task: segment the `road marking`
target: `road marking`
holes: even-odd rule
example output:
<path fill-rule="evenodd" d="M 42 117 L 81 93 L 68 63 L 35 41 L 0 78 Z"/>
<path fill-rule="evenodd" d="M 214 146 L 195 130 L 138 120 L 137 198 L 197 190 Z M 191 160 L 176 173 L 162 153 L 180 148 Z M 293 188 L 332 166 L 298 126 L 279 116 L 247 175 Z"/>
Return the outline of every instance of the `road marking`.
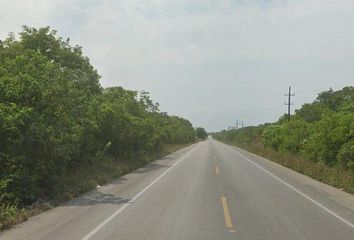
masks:
<path fill-rule="evenodd" d="M 231 217 L 228 206 L 226 197 L 221 197 L 221 201 L 223 209 L 224 215 L 225 223 L 227 227 L 232 229 L 233 227 L 233 225 Z"/>
<path fill-rule="evenodd" d="M 347 225 L 353 229 L 354 229 L 354 224 L 345 219 L 326 207 L 317 201 L 307 195 L 293 186 L 289 184 L 261 166 L 256 163 L 237 151 L 232 148 L 228 146 L 226 147 L 230 148 L 233 151 L 238 155 L 242 157 L 249 162 L 258 168 L 271 176 L 297 193 L 305 198 L 331 215 Z"/>
<path fill-rule="evenodd" d="M 163 177 L 169 172 L 173 169 L 179 164 L 188 156 L 190 155 L 192 151 L 197 147 L 195 146 L 186 154 L 169 168 L 165 171 L 158 177 L 141 191 L 134 196 L 130 201 L 124 204 L 124 205 L 111 215 L 105 220 L 90 232 L 84 236 L 81 240 L 88 240 L 92 237 L 106 225 L 122 212 L 130 205 L 140 197 Z"/>
<path fill-rule="evenodd" d="M 230 229 L 229 232 L 231 233 L 235 233 L 236 231 L 232 229 Z"/>
<path fill-rule="evenodd" d="M 219 174 L 219 168 L 216 166 L 215 168 L 216 174 Z"/>

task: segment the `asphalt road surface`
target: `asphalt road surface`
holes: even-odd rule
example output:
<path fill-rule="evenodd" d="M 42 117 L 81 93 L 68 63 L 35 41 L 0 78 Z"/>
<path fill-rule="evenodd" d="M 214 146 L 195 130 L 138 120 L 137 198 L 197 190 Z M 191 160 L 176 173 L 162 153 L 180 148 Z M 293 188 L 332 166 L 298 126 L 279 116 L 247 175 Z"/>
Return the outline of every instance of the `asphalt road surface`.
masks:
<path fill-rule="evenodd" d="M 354 196 L 318 182 L 246 151 L 220 143 L 214 140 L 207 141 L 195 144 L 124 176 L 112 183 L 99 188 L 50 211 L 37 216 L 1 234 L 0 239 L 16 240 L 25 239 L 42 240 L 46 239 L 93 240 L 205 240 L 209 239 L 290 240 L 327 240 L 354 240 Z"/>

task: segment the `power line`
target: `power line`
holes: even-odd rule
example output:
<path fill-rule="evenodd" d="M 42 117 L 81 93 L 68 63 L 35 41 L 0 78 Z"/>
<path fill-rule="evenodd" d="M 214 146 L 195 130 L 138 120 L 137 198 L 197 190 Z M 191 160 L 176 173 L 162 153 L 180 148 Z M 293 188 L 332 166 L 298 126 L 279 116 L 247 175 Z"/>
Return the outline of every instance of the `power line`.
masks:
<path fill-rule="evenodd" d="M 287 114 L 288 118 L 288 121 L 290 121 L 291 108 L 291 104 L 292 106 L 293 104 L 291 101 L 291 97 L 296 95 L 294 94 L 292 94 L 291 91 L 291 86 L 289 86 L 289 90 L 288 94 L 284 94 L 287 98 L 288 96 L 288 102 L 287 102 L 284 104 L 288 106 L 288 116 Z"/>

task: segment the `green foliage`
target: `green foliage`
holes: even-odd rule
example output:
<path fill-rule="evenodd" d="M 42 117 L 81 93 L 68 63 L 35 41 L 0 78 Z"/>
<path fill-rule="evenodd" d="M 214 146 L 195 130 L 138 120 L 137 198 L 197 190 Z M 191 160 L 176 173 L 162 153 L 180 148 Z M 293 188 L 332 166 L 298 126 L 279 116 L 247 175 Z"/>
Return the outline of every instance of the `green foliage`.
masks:
<path fill-rule="evenodd" d="M 265 128 L 262 135 L 263 144 L 268 147 L 272 147 L 273 149 L 283 151 L 281 152 L 299 153 L 304 145 L 307 143 L 309 134 L 309 125 L 303 119 L 295 118 L 291 121 L 287 121 L 282 124 L 277 124 L 271 125 Z"/>
<path fill-rule="evenodd" d="M 218 133 L 214 133 L 212 134 L 215 139 L 218 139 L 225 142 L 231 143 L 235 143 L 238 145 L 243 146 L 247 146 L 251 144 L 255 139 L 259 138 L 267 124 L 263 125 L 261 125 L 257 127 L 252 126 L 248 127 L 245 127 L 237 130 L 223 131 Z"/>
<path fill-rule="evenodd" d="M 266 127 L 264 131 L 262 136 L 263 144 L 266 146 L 271 147 L 276 150 L 278 150 L 280 147 L 283 141 L 284 136 L 283 135 L 283 130 L 281 125 L 271 125 L 267 127 Z"/>
<path fill-rule="evenodd" d="M 354 87 L 346 87 L 336 92 L 331 90 L 320 93 L 316 100 L 310 104 L 304 104 L 295 114 L 289 122 L 282 119 L 277 123 L 269 126 L 264 130 L 262 137 L 264 145 L 282 152 L 300 154 L 307 159 L 317 162 L 322 161 L 329 165 L 337 165 L 339 162 L 343 167 L 347 167 L 351 166 L 351 142 L 354 137 L 354 112 L 352 108 L 354 104 Z"/>
<path fill-rule="evenodd" d="M 48 27 L 37 29 L 25 26 L 20 34 L 20 41 L 6 39 L 0 42 L 0 198 L 2 210 L 11 213 L 11 209 L 18 204 L 21 207 L 34 202 L 39 199 L 51 199 L 65 195 L 68 191 L 68 184 L 74 185 L 79 193 L 97 182 L 102 182 L 145 163 L 144 155 L 159 152 L 165 144 L 184 144 L 194 141 L 195 133 L 192 124 L 187 120 L 174 116 L 170 116 L 159 111 L 158 104 L 151 100 L 148 93 L 131 91 L 118 87 L 103 89 L 99 83 L 100 77 L 79 46 L 71 47 L 69 39 L 64 40 Z M 74 182 L 64 181 L 75 175 L 83 176 Z M 109 177 L 100 178 L 105 171 L 109 173 Z M 91 168 L 95 170 L 90 177 Z"/>
<path fill-rule="evenodd" d="M 298 116 L 307 122 L 311 122 L 310 123 L 318 121 L 321 119 L 321 114 L 322 116 L 323 109 L 321 105 L 317 103 L 312 103 L 314 104 L 305 104 L 299 109 L 295 111 L 297 116 Z"/>
<path fill-rule="evenodd" d="M 4 229 L 7 228 L 11 225 L 16 221 L 16 217 L 18 210 L 16 205 L 11 205 L 3 203 L 0 203 L 0 229 Z"/>
<path fill-rule="evenodd" d="M 204 140 L 207 139 L 208 135 L 208 134 L 204 128 L 199 127 L 195 129 L 195 133 L 197 138 Z"/>
<path fill-rule="evenodd" d="M 354 170 L 354 139 L 350 140 L 352 141 L 346 143 L 342 145 L 337 156 L 338 157 L 338 161 L 339 163 L 342 167 Z"/>
<path fill-rule="evenodd" d="M 73 80 L 77 86 L 92 94 L 98 93 L 102 90 L 99 84 L 99 76 L 97 72 L 90 63 L 88 58 L 82 55 L 82 47 L 77 45 L 73 47 L 70 44 L 70 39 L 63 40 L 62 38 L 56 36 L 57 31 L 52 30 L 48 27 L 37 29 L 24 26 L 23 30 L 20 34 L 21 38 L 21 44 L 23 48 L 33 50 L 47 57 L 51 61 L 58 64 L 65 69 L 69 69 L 73 78 L 70 80 Z"/>
<path fill-rule="evenodd" d="M 354 168 L 354 87 L 346 87 L 338 91 L 331 90 L 320 93 L 314 102 L 309 104 L 304 104 L 289 121 L 284 115 L 276 123 L 254 127 L 243 128 L 238 130 L 225 131 L 214 134 L 214 138 L 240 146 L 273 157 L 279 162 L 318 179 L 336 186 L 343 186 L 349 191 L 354 192 L 353 172 Z M 321 176 L 321 169 L 328 171 L 328 175 Z M 290 155 L 293 156 L 288 161 L 282 160 Z M 338 175 L 343 173 L 343 177 Z"/>
<path fill-rule="evenodd" d="M 354 113 L 343 113 L 340 112 L 324 115 L 322 119 L 313 125 L 311 137 L 310 135 L 308 142 L 304 147 L 303 151 L 305 157 L 311 160 L 318 161 L 324 161 L 328 164 L 337 164 L 338 160 L 338 155 L 342 145 L 347 143 L 351 141 L 354 137 Z"/>
<path fill-rule="evenodd" d="M 296 111 L 296 116 L 308 122 L 314 124 L 309 124 L 310 134 L 306 142 L 302 147 L 302 154 L 308 159 L 315 161 L 324 161 L 328 164 L 336 164 L 340 161 L 343 162 L 347 155 L 343 152 L 347 152 L 349 147 L 343 147 L 340 157 L 338 154 L 343 145 L 347 146 L 353 137 L 353 132 L 354 96 L 354 87 L 346 87 L 336 92 L 331 89 L 327 91 L 320 93 L 316 100 L 311 104 L 306 104 L 302 106 L 302 108 Z M 341 165 L 346 166 L 348 165 L 340 163 Z"/>
<path fill-rule="evenodd" d="M 332 111 L 338 112 L 349 111 L 354 109 L 350 108 L 348 109 L 348 105 L 353 106 L 354 96 L 354 87 L 350 86 L 349 86 L 337 91 L 333 91 L 332 89 L 320 93 L 317 98 L 313 104 L 317 104 L 316 103 L 320 105 L 324 108 L 326 108 Z"/>

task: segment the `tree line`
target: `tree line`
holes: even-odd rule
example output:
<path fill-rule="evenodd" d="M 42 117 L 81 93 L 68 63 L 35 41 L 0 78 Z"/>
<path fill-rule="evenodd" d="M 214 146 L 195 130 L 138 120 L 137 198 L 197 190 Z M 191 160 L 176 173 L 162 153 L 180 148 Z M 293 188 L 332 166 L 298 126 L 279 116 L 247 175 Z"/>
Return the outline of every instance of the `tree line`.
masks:
<path fill-rule="evenodd" d="M 69 197 L 73 194 L 81 192 L 146 163 L 155 154 L 161 154 L 167 145 L 186 144 L 195 141 L 196 133 L 192 125 L 188 120 L 175 116 L 170 116 L 159 111 L 159 105 L 151 100 L 148 93 L 126 90 L 121 87 L 104 88 L 99 84 L 100 77 L 97 71 L 90 63 L 89 59 L 84 56 L 80 46 L 70 46 L 70 40 L 57 37 L 57 32 L 48 27 L 36 29 L 24 26 L 19 39 L 8 38 L 0 42 L 0 210 L 4 213 L 6 208 L 31 204 L 39 199 L 50 199 L 58 197 Z"/>
<path fill-rule="evenodd" d="M 319 165 L 324 165 L 330 168 L 336 168 L 338 174 L 349 173 L 350 177 L 346 181 L 354 181 L 354 172 L 354 87 L 349 86 L 337 91 L 330 90 L 319 93 L 317 98 L 311 103 L 304 104 L 300 109 L 296 110 L 289 122 L 285 114 L 277 122 L 269 124 L 264 124 L 259 126 L 243 128 L 238 130 L 224 131 L 214 134 L 214 138 L 227 142 L 234 143 L 242 147 L 251 148 L 256 149 L 261 147 L 268 148 L 280 153 L 298 156 L 309 162 Z M 351 188 L 350 191 L 354 191 L 354 182 L 348 182 Z"/>

